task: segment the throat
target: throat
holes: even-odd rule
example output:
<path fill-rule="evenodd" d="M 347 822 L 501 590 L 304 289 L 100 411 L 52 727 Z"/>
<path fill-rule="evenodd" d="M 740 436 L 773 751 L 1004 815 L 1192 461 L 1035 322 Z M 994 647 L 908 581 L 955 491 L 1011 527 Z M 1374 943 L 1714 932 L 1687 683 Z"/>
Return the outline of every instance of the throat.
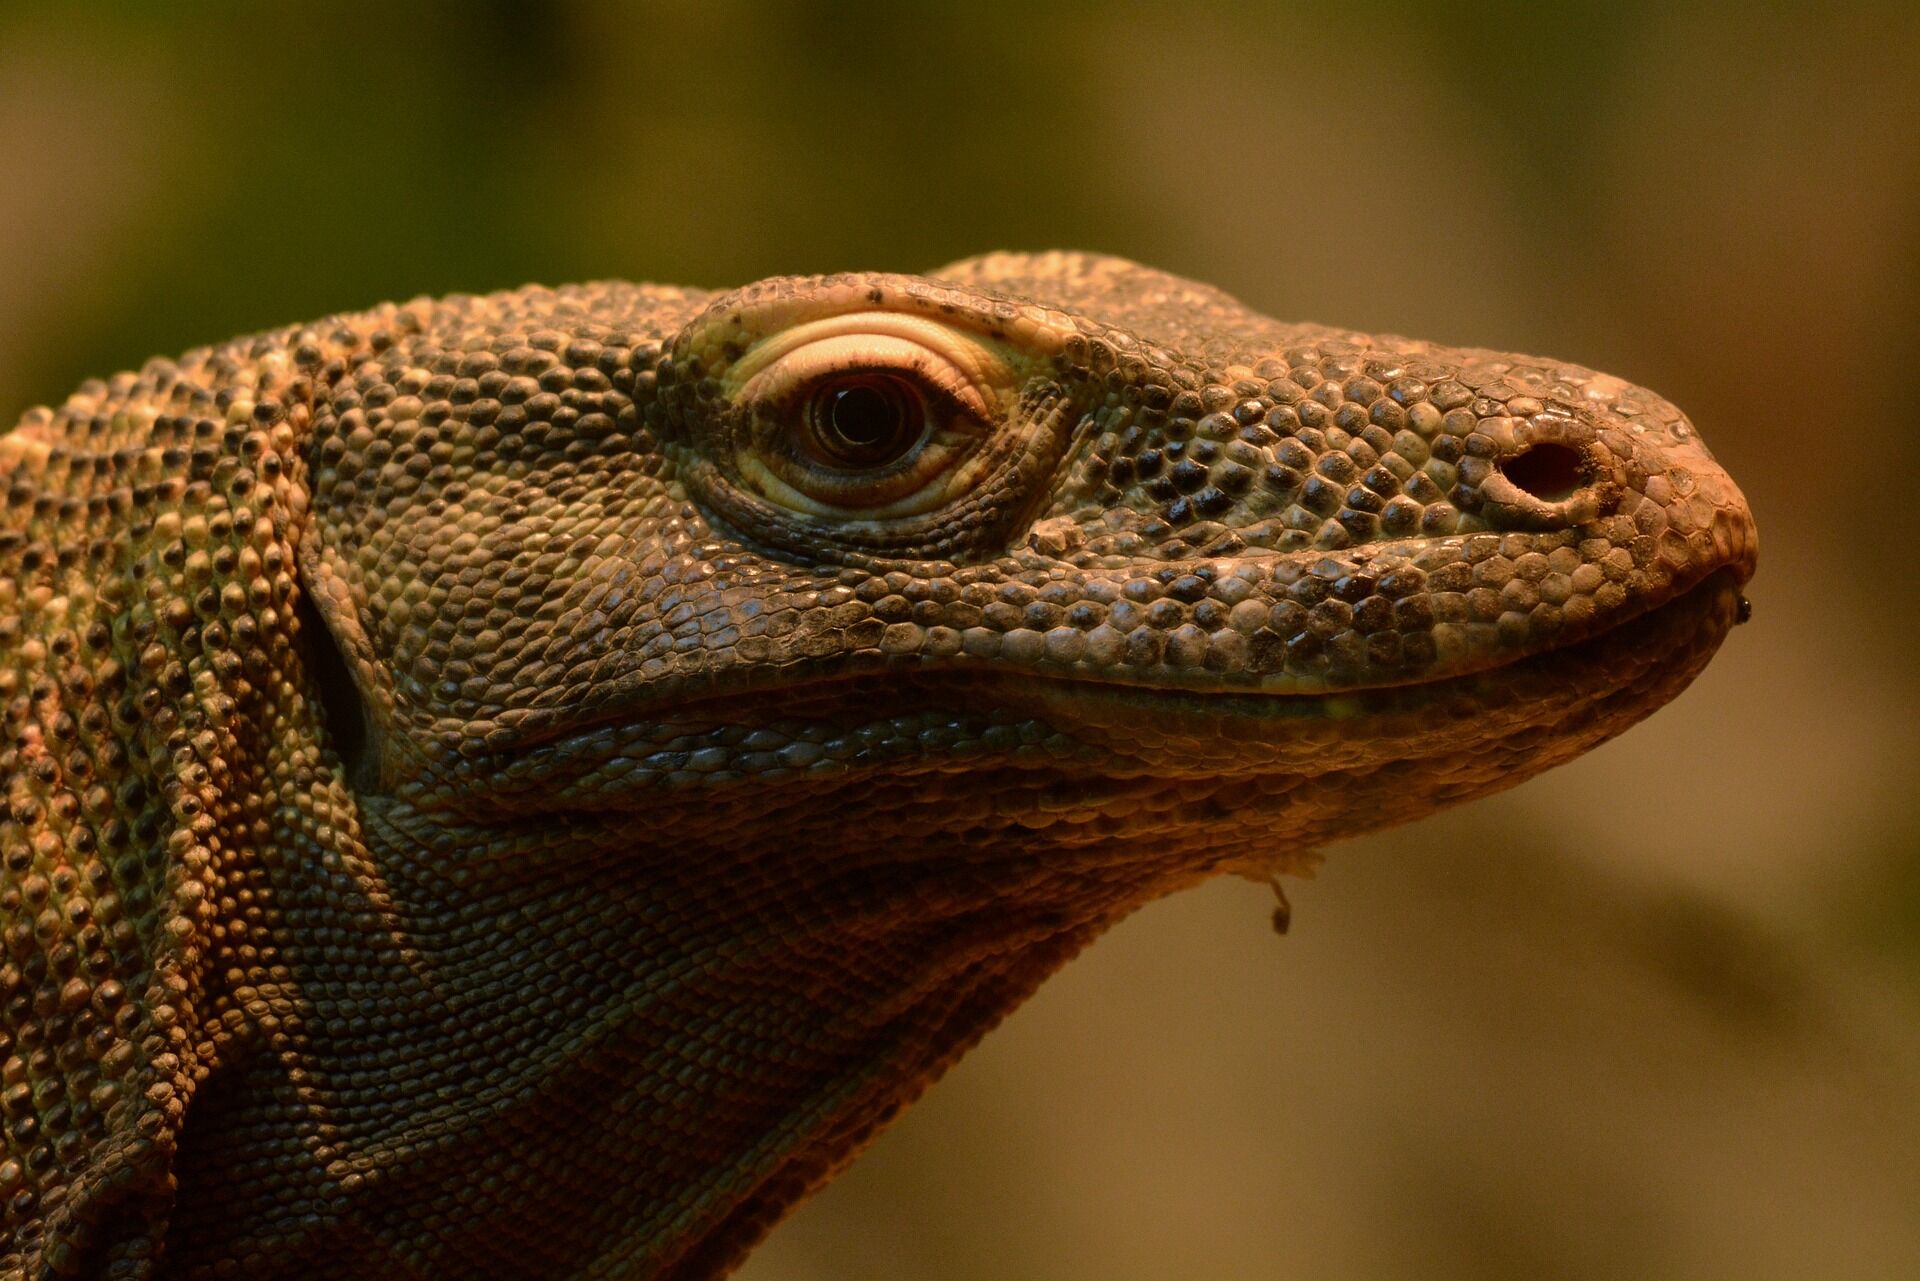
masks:
<path fill-rule="evenodd" d="M 673 1260 L 663 1275 L 686 1279 L 724 1275 L 797 1203 L 843 1168 L 867 1143 L 1098 930 L 1094 927 L 1030 942 L 1013 950 L 976 955 L 956 965 L 957 956 L 945 958 L 936 981 L 873 1003 L 864 1017 L 824 1034 L 803 1015 L 774 1037 L 809 1047 L 797 1056 L 775 1051 L 758 1072 L 748 1065 L 713 1096 L 716 1100 L 767 1089 L 766 1067 L 785 1075 L 796 1106 L 773 1118 L 759 1138 L 737 1134 L 733 1163 L 697 1176 L 706 1189 L 694 1208 L 698 1224 L 682 1242 L 673 1242 L 657 1257 Z"/>
<path fill-rule="evenodd" d="M 306 999 L 364 1010 L 345 1035 L 339 1017 L 318 1022 L 302 1065 L 308 1143 L 323 1142 L 334 1222 L 313 1227 L 314 1273 L 346 1243 L 403 1240 L 429 1274 L 598 1275 L 605 1269 L 688 1279 L 721 1274 L 1074 952 L 1144 898 L 1140 885 L 1032 854 L 969 867 L 926 850 L 911 861 L 834 863 L 812 849 L 635 848 L 630 825 L 570 829 L 565 852 L 552 847 L 552 821 L 490 836 L 435 827 L 392 801 L 362 805 L 367 847 L 385 888 L 398 963 L 351 995 L 307 984 Z M 201 1133 L 207 1149 L 253 1141 L 257 1131 L 237 1126 L 227 1135 Z M 234 1090 L 284 1092 L 286 1082 L 235 1078 Z M 462 1216 L 420 1216 L 421 1205 L 461 1205 Z M 315 944 L 342 923 L 314 915 Z M 427 1243 L 418 1239 L 422 1221 L 443 1225 Z M 953 873 L 928 879 L 929 863 Z M 393 1262 L 369 1252 L 367 1267 Z"/>

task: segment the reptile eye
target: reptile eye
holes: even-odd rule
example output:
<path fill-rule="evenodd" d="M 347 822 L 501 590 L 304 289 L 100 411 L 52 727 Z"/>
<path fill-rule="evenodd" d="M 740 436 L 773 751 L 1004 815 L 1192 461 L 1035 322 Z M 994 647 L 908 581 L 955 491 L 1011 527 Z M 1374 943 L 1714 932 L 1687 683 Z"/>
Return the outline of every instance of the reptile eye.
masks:
<path fill-rule="evenodd" d="M 827 317 L 781 330 L 759 341 L 725 368 L 721 384 L 740 412 L 732 462 L 749 488 L 775 504 L 822 519 L 873 521 L 913 515 L 934 509 L 964 493 L 1000 455 L 990 446 L 996 427 L 1013 408 L 1019 393 L 1013 372 L 996 346 L 976 335 L 917 316 L 872 311 Z"/>
<path fill-rule="evenodd" d="M 807 405 L 804 442 L 824 465 L 851 470 L 873 469 L 898 461 L 923 442 L 930 425 L 926 404 L 918 390 L 900 378 L 884 375 L 830 378 L 815 390 Z"/>

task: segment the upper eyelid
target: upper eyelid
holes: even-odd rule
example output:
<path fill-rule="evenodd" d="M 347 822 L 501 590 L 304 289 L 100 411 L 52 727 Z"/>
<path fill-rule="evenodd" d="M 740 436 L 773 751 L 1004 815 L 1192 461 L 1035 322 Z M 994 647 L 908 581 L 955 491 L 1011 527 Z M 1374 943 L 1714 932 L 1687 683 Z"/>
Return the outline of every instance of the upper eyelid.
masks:
<path fill-rule="evenodd" d="M 754 372 L 737 391 L 740 403 L 786 406 L 822 380 L 842 375 L 889 374 L 908 377 L 957 409 L 984 420 L 994 412 L 988 390 L 980 386 L 964 370 L 940 353 L 924 347 L 907 348 L 890 344 L 883 350 L 864 353 L 855 348 L 842 353 L 820 353 L 811 365 L 806 357 L 811 343 L 788 352 Z"/>
<path fill-rule="evenodd" d="M 950 369 L 985 398 L 1003 395 L 1017 379 L 1018 357 L 1001 343 L 963 327 L 942 323 L 924 316 L 885 311 L 843 313 L 799 324 L 765 335 L 725 362 L 719 377 L 723 394 L 736 401 L 750 387 L 763 383 L 769 374 L 805 361 L 864 351 L 900 358 L 933 362 Z"/>

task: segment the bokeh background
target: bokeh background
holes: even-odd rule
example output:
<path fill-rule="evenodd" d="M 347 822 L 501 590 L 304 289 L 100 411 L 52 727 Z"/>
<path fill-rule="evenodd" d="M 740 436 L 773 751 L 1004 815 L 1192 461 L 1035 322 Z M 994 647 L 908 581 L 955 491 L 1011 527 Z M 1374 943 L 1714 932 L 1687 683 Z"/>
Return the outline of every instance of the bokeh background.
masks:
<path fill-rule="evenodd" d="M 1514 792 L 1413 828 L 1336 847 L 1318 881 L 1294 887 L 1295 933 L 1274 938 L 1264 888 L 1225 882 L 1151 907 L 1070 966 L 752 1260 L 748 1281 L 860 1278 L 1920 1277 L 1920 838 L 1916 838 L 1916 517 L 1920 472 L 1920 10 L 1910 3 L 1728 5 L 1620 0 L 1202 5 L 604 4 L 55 5 L 9 0 L 0 10 L 0 418 L 150 355 L 396 296 L 611 275 L 728 287 L 767 274 L 851 268 L 923 269 L 984 248 L 1083 247 L 1121 253 L 1220 284 L 1271 314 L 1575 358 L 1655 387 L 1688 409 L 1755 505 L 1763 538 L 1754 617 L 1689 693 L 1626 738 Z"/>

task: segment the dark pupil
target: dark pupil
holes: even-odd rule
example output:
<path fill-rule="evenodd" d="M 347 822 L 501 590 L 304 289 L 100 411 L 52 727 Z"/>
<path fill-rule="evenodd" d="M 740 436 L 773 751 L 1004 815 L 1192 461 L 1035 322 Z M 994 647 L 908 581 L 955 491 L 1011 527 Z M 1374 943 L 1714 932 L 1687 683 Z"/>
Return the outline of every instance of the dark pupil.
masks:
<path fill-rule="evenodd" d="M 917 440 L 919 424 L 914 419 L 914 397 L 890 380 L 874 379 L 829 387 L 817 404 L 816 430 L 823 446 L 837 461 L 854 465 L 873 465 L 894 460 Z"/>
<path fill-rule="evenodd" d="M 882 444 L 900 428 L 901 408 L 895 398 L 880 388 L 872 385 L 860 385 L 835 392 L 832 409 L 832 424 L 836 433 L 849 444 L 866 447 Z"/>

